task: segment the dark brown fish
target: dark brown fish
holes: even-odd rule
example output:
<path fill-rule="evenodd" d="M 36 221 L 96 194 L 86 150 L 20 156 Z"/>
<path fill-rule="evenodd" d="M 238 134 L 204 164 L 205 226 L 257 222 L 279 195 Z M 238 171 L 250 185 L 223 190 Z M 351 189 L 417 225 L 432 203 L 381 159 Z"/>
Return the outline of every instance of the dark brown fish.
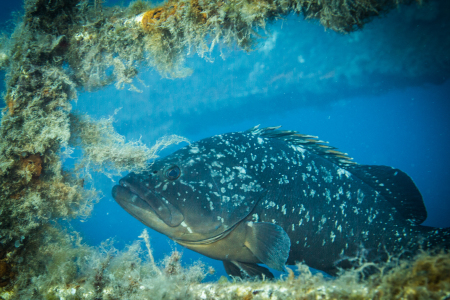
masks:
<path fill-rule="evenodd" d="M 275 127 L 260 129 L 256 127 L 244 132 L 235 132 L 211 137 L 192 144 L 153 164 L 150 172 L 138 175 L 131 173 L 120 180 L 120 184 L 113 188 L 113 197 L 127 211 L 146 225 L 164 234 L 183 246 L 215 259 L 222 260 L 228 274 L 238 276 L 247 275 L 272 277 L 271 271 L 257 264 L 264 264 L 277 270 L 284 270 L 284 265 L 304 261 L 307 265 L 334 275 L 338 269 L 352 267 L 352 259 L 364 251 L 366 260 L 376 262 L 386 260 L 387 254 L 414 253 L 421 249 L 437 247 L 449 248 L 450 229 L 438 229 L 418 225 L 426 219 L 427 213 L 420 193 L 411 179 L 403 172 L 392 167 L 360 165 L 352 162 L 347 156 L 313 137 L 299 134 L 294 131 L 282 131 Z"/>

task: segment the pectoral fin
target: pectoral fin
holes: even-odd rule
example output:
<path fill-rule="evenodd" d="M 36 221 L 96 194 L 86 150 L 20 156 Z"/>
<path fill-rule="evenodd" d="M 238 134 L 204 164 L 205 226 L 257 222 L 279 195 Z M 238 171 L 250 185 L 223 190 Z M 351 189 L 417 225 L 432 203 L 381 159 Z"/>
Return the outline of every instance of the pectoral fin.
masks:
<path fill-rule="evenodd" d="M 245 276 L 254 277 L 258 277 L 261 279 L 265 278 L 266 279 L 270 279 L 274 278 L 273 274 L 266 268 L 252 263 L 233 262 L 227 261 L 223 261 L 224 268 L 228 275 L 238 277 L 247 277 Z"/>
<path fill-rule="evenodd" d="M 284 267 L 289 255 L 290 245 L 290 241 L 289 237 L 282 227 L 274 224 L 261 222 L 262 223 L 246 222 L 246 240 L 244 244 L 262 263 L 278 271 L 285 271 Z"/>

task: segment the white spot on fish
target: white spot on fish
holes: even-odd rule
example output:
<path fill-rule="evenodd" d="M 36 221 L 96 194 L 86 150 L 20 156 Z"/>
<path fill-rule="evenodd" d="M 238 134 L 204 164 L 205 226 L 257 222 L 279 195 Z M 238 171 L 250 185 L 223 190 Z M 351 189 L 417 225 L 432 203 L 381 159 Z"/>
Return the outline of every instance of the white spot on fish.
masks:
<path fill-rule="evenodd" d="M 294 150 L 299 152 L 303 154 L 306 150 L 307 149 L 305 149 L 301 146 L 293 146 L 293 148 Z"/>
<path fill-rule="evenodd" d="M 222 168 L 222 166 L 219 162 L 215 161 L 213 162 L 212 162 L 211 166 L 215 167 Z"/>
<path fill-rule="evenodd" d="M 327 188 L 326 187 L 325 192 L 327 203 L 328 204 L 330 204 L 331 200 L 331 193 L 329 189 Z"/>
<path fill-rule="evenodd" d="M 191 147 L 191 149 L 189 151 L 190 153 L 195 154 L 199 153 L 199 148 L 197 147 Z"/>
<path fill-rule="evenodd" d="M 351 192 L 349 191 L 346 192 L 346 197 L 349 199 L 351 199 Z"/>
<path fill-rule="evenodd" d="M 187 225 L 183 220 L 183 222 L 179 224 L 184 227 L 188 230 L 189 233 L 192 233 L 193 232 L 191 228 L 188 226 Z"/>
<path fill-rule="evenodd" d="M 338 173 L 340 180 L 343 174 L 344 175 L 348 178 L 352 177 L 351 176 L 351 172 L 350 174 L 347 170 L 340 168 L 337 170 L 337 175 Z"/>
<path fill-rule="evenodd" d="M 252 215 L 252 218 L 254 222 L 258 222 L 259 217 L 258 214 L 257 215 L 256 213 Z"/>
<path fill-rule="evenodd" d="M 365 196 L 363 192 L 359 189 L 357 191 L 357 203 L 360 204 L 361 204 Z"/>
<path fill-rule="evenodd" d="M 132 198 L 131 196 L 131 201 L 134 202 L 137 200 L 138 196 L 133 194 Z"/>
<path fill-rule="evenodd" d="M 233 167 L 233 169 L 237 169 L 238 170 L 240 174 L 246 174 L 246 172 L 245 168 L 241 167 Z"/>
<path fill-rule="evenodd" d="M 304 211 L 306 210 L 303 204 L 302 203 L 299 210 L 299 214 L 300 214 Z"/>

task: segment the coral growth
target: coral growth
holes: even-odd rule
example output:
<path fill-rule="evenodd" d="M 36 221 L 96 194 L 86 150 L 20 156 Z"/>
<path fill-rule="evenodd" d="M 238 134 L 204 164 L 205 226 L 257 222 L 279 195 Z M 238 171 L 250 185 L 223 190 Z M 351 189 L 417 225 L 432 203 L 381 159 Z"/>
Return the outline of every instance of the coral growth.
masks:
<path fill-rule="evenodd" d="M 181 4 L 177 4 L 177 2 L 167 2 L 164 6 L 155 8 L 147 11 L 142 14 L 141 26 L 146 30 L 149 31 L 154 27 L 162 22 L 166 21 L 169 17 L 173 16 L 178 19 L 182 9 L 185 5 L 182 1 Z M 198 21 L 204 23 L 208 20 L 207 14 L 202 12 L 203 8 L 199 5 L 198 0 L 190 0 L 191 13 L 192 13 L 198 16 Z"/>
<path fill-rule="evenodd" d="M 10 281 L 13 276 L 11 265 L 6 262 L 7 261 L 1 260 L 0 261 L 0 287 L 4 287 L 8 285 Z"/>
<path fill-rule="evenodd" d="M 167 18 L 173 15 L 175 15 L 177 9 L 177 5 L 172 5 L 169 3 L 162 8 L 156 8 L 148 11 L 143 14 L 141 23 L 142 23 L 143 28 L 149 30 L 151 26 L 155 25 L 163 21 L 167 20 Z"/>
<path fill-rule="evenodd" d="M 42 160 L 40 154 L 33 154 L 28 156 L 20 158 L 21 162 L 21 167 L 22 171 L 26 173 L 28 178 L 28 182 L 30 180 L 29 178 L 30 176 L 36 178 L 37 178 L 41 175 L 42 169 Z"/>

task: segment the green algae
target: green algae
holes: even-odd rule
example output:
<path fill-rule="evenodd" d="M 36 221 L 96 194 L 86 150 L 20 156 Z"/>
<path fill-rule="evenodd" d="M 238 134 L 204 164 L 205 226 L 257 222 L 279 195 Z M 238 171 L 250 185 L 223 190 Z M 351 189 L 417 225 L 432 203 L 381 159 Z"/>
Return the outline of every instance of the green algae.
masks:
<path fill-rule="evenodd" d="M 80 91 L 91 91 L 110 84 L 139 92 L 138 70 L 145 66 L 156 68 L 163 76 L 175 78 L 189 75 L 191 71 L 182 66 L 187 53 L 192 52 L 206 58 L 216 45 L 236 46 L 247 51 L 252 50 L 258 37 L 257 30 L 264 29 L 267 23 L 291 13 L 301 14 L 308 19 L 318 19 L 323 26 L 339 32 L 349 32 L 362 28 L 365 23 L 395 7 L 399 1 L 391 0 L 326 1 L 321 0 L 265 1 L 172 1 L 159 7 L 152 7 L 148 2 L 136 1 L 128 7 L 102 7 L 101 1 L 73 0 L 59 1 L 27 0 L 24 5 L 25 13 L 10 38 L 0 38 L 0 69 L 5 70 L 7 90 L 4 98 L 6 106 L 1 119 L 0 166 L 0 279 L 1 297 L 5 299 L 160 299 L 164 298 L 203 299 L 268 299 L 285 298 L 300 299 L 313 297 L 361 299 L 398 297 L 436 298 L 448 296 L 448 275 L 449 256 L 445 254 L 419 257 L 413 264 L 403 263 L 389 273 L 364 281 L 344 274 L 335 281 L 325 280 L 319 275 L 313 276 L 304 266 L 298 265 L 302 275 L 296 278 L 291 275 L 277 282 L 222 282 L 218 285 L 200 283 L 209 271 L 199 263 L 187 268 L 181 268 L 179 253 L 173 253 L 160 264 L 145 258 L 138 241 L 123 251 L 118 251 L 107 241 L 98 249 L 82 243 L 76 235 L 68 233 L 57 224 L 56 220 L 88 217 L 99 197 L 95 190 L 86 188 L 84 180 L 89 180 L 89 169 L 112 175 L 127 170 L 143 171 L 147 160 L 156 157 L 158 149 L 184 139 L 174 136 L 163 139 L 150 149 L 138 141 L 128 142 L 114 130 L 111 117 L 97 120 L 73 111 L 71 103 Z M 84 155 L 77 168 L 70 170 L 63 169 L 63 161 L 73 147 L 80 147 Z M 142 234 L 151 258 L 150 244 Z M 399 273 L 407 282 L 395 281 Z M 398 284 L 411 285 L 406 289 L 399 289 Z"/>
<path fill-rule="evenodd" d="M 121 252 L 115 249 L 112 241 L 105 241 L 97 248 L 86 245 L 76 233 L 69 234 L 54 227 L 49 229 L 41 244 L 36 245 L 32 258 L 25 258 L 18 268 L 19 273 L 11 290 L 0 293 L 2 299 L 198 299 L 391 299 L 446 299 L 450 294 L 450 254 L 441 252 L 433 253 L 420 253 L 414 259 L 409 261 L 392 258 L 389 263 L 377 265 L 378 272 L 369 277 L 360 276 L 363 267 L 354 270 L 344 271 L 335 279 L 325 278 L 321 273 L 313 274 L 305 264 L 297 264 L 298 276 L 289 268 L 287 275 L 275 281 L 245 280 L 238 278 L 229 280 L 222 278 L 217 282 L 201 283 L 212 271 L 199 261 L 184 268 L 181 263 L 182 258 L 179 252 L 174 251 L 162 261 L 155 263 L 152 258 L 150 243 L 145 231 L 138 240 Z M 142 250 L 145 243 L 147 251 Z"/>
<path fill-rule="evenodd" d="M 143 252 L 141 244 L 149 241 L 144 239 L 137 241 L 122 251 L 117 251 L 110 240 L 103 242 L 101 246 L 94 248 L 83 243 L 77 234 L 69 234 L 53 227 L 48 227 L 42 243 L 36 245 L 32 253 L 17 268 L 19 272 L 11 291 L 0 293 L 0 297 L 18 299 L 144 299 L 148 298 L 157 299 L 180 297 L 186 295 L 191 284 L 200 282 L 209 273 L 201 262 L 197 262 L 187 268 L 182 267 L 179 253 L 175 252 L 165 258 L 163 262 L 157 265 L 151 259 L 144 259 L 147 253 Z"/>
<path fill-rule="evenodd" d="M 149 148 L 140 141 L 132 141 L 126 142 L 124 137 L 115 132 L 113 125 L 114 120 L 112 116 L 95 121 L 87 115 L 75 114 L 70 114 L 71 134 L 69 144 L 74 147 L 80 147 L 83 152 L 83 157 L 76 167 L 77 173 L 83 172 L 84 177 L 91 178 L 90 174 L 90 170 L 104 174 L 112 179 L 113 176 L 120 176 L 125 170 L 133 170 L 136 172 L 146 171 L 149 167 L 148 161 L 158 158 L 158 152 L 170 145 L 177 144 L 183 142 L 189 142 L 185 138 L 174 135 L 164 137 L 158 140 L 153 147 Z M 115 115 L 119 110 L 117 108 Z"/>

